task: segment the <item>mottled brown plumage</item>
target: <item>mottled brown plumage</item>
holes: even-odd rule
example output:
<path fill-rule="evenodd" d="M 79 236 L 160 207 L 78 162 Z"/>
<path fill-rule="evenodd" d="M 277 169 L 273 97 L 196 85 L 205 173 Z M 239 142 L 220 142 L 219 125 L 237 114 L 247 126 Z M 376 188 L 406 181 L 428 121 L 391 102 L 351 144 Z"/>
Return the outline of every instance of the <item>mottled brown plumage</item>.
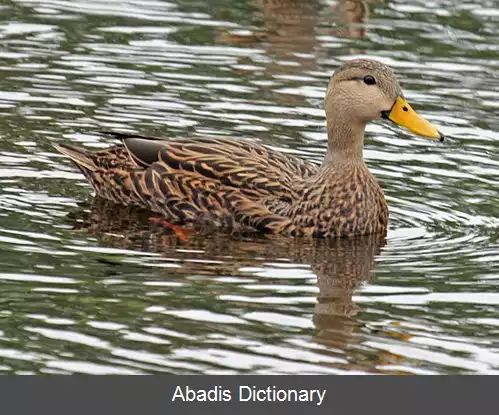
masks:
<path fill-rule="evenodd" d="M 241 230 L 321 237 L 382 233 L 387 230 L 388 212 L 382 190 L 364 162 L 362 153 L 365 125 L 369 121 L 387 117 L 423 135 L 440 138 L 435 128 L 418 117 L 403 99 L 399 84 L 390 69 L 381 63 L 369 60 L 356 60 L 344 64 L 332 77 L 326 97 L 325 105 L 328 130 L 328 151 L 322 166 L 317 166 L 248 141 L 225 138 L 194 138 L 179 140 L 158 139 L 132 134 L 108 133 L 123 142 L 117 146 L 94 152 L 65 145 L 57 146 L 58 150 L 70 157 L 87 177 L 98 195 L 124 205 L 138 205 L 159 213 L 169 222 L 206 227 L 222 227 Z"/>

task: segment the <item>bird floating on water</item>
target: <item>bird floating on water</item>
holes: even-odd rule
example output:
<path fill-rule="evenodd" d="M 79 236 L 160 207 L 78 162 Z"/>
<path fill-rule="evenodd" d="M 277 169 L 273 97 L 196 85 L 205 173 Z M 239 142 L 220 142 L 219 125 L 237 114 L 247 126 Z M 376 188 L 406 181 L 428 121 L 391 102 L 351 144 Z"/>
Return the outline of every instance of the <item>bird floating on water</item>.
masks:
<path fill-rule="evenodd" d="M 327 152 L 321 166 L 314 165 L 298 157 L 287 155 L 253 142 L 228 138 L 198 138 L 176 139 L 156 138 L 133 134 L 112 132 L 108 134 L 122 142 L 103 150 L 92 151 L 65 144 L 56 145 L 57 150 L 70 157 L 88 179 L 98 196 L 125 205 L 136 205 L 155 212 L 174 225 L 280 234 L 295 236 L 331 237 L 385 233 L 388 225 L 388 208 L 382 189 L 364 162 L 363 153 L 365 127 L 368 122 L 383 119 L 389 120 L 420 136 L 443 141 L 443 136 L 436 127 L 418 115 L 406 101 L 394 73 L 384 64 L 369 59 L 356 59 L 343 64 L 332 76 L 325 98 L 328 144 Z"/>

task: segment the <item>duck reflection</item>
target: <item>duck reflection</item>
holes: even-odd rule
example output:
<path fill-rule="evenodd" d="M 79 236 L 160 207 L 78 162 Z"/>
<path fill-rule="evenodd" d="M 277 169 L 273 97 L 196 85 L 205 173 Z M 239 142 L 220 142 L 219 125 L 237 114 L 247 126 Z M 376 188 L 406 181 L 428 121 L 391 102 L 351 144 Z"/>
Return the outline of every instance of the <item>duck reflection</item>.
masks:
<path fill-rule="evenodd" d="M 338 38 L 362 38 L 366 36 L 371 4 L 380 3 L 387 0 L 339 0 L 327 7 L 321 0 L 254 0 L 255 9 L 254 16 L 254 31 L 231 31 L 218 36 L 218 43 L 234 45 L 259 43 L 264 47 L 269 60 L 262 62 L 264 76 L 273 80 L 283 77 L 302 77 L 321 70 L 319 62 L 321 55 L 328 53 L 325 59 L 330 59 L 329 52 L 330 48 L 323 48 L 321 37 L 326 36 L 332 41 L 331 36 Z M 272 93 L 274 101 L 286 106 L 299 106 L 304 104 L 305 98 L 299 95 L 280 92 L 273 95 L 272 88 L 262 87 L 262 95 Z M 350 47 L 350 43 L 338 41 L 337 54 L 362 54 L 366 51 Z M 239 58 L 239 64 L 252 68 L 255 64 L 248 58 Z M 240 69 L 244 73 L 261 71 L 256 69 Z"/>
<path fill-rule="evenodd" d="M 367 25 L 370 15 L 370 7 L 374 4 L 384 3 L 388 0 L 339 0 L 328 6 L 324 6 L 322 1 L 318 0 L 254 0 L 255 10 L 254 16 L 255 26 L 261 28 L 248 33 L 244 33 L 236 31 L 222 34 L 218 40 L 223 43 L 249 43 L 263 41 L 269 43 L 270 50 L 286 52 L 296 52 L 311 53 L 319 42 L 318 35 L 331 35 L 344 38 L 364 38 L 367 34 Z"/>
<path fill-rule="evenodd" d="M 367 34 L 367 26 L 370 16 L 370 8 L 372 4 L 378 4 L 386 2 L 386 0 L 339 0 L 329 8 L 331 14 L 337 16 L 338 23 L 338 27 L 329 30 L 329 34 L 346 38 L 364 38 Z"/>
<path fill-rule="evenodd" d="M 148 221 L 150 212 L 131 207 L 122 207 L 98 198 L 93 198 L 89 209 L 79 210 L 71 214 L 70 219 L 74 227 L 96 235 L 107 246 L 161 253 L 182 263 L 182 275 L 242 276 L 248 278 L 248 273 L 240 270 L 245 267 L 267 267 L 269 263 L 309 265 L 317 277 L 318 293 L 313 315 L 313 321 L 316 328 L 314 336 L 315 341 L 325 347 L 323 354 L 340 355 L 352 342 L 361 341 L 359 333 L 362 323 L 358 321 L 357 314 L 360 309 L 352 300 L 352 296 L 362 283 L 371 280 L 376 256 L 385 242 L 385 237 L 380 235 L 334 240 L 296 240 L 288 238 L 218 234 L 203 235 L 193 233 L 184 238 L 180 238 L 168 229 L 159 227 Z M 289 284 L 289 278 L 272 280 L 272 284 Z M 175 276 L 165 269 L 165 277 L 171 280 L 182 277 Z M 362 370 L 374 370 L 371 363 Z M 226 291 L 226 285 L 220 289 Z"/>

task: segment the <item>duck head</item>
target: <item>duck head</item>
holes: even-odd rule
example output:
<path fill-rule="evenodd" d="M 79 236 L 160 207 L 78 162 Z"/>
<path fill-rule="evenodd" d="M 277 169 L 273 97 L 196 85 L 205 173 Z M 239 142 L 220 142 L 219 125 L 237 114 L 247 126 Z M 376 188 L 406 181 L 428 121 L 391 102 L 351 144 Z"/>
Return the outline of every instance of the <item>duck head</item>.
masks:
<path fill-rule="evenodd" d="M 357 59 L 346 63 L 336 70 L 331 79 L 326 95 L 325 104 L 329 141 L 329 150 L 341 153 L 354 155 L 362 152 L 364 132 L 366 124 L 371 121 L 386 119 L 409 130 L 415 134 L 431 139 L 443 141 L 443 136 L 434 125 L 428 122 L 415 112 L 405 99 L 400 85 L 393 71 L 386 65 L 376 61 L 367 59 Z"/>

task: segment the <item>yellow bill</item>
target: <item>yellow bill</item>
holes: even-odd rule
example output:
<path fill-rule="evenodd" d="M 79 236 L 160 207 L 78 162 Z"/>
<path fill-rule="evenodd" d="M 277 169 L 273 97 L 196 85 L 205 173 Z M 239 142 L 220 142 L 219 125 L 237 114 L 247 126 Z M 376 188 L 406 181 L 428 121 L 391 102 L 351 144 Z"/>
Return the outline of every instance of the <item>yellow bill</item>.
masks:
<path fill-rule="evenodd" d="M 443 141 L 444 137 L 437 129 L 435 126 L 423 118 L 415 112 L 405 99 L 400 96 L 396 99 L 395 103 L 390 111 L 387 115 L 388 119 L 416 134 L 428 138 Z"/>

